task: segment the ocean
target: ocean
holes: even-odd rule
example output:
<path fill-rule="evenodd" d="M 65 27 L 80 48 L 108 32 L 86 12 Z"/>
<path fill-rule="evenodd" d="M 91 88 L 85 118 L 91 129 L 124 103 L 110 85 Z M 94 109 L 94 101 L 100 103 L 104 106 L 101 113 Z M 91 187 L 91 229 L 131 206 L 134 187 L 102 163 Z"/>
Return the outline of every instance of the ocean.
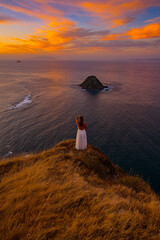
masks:
<path fill-rule="evenodd" d="M 151 186 L 156 192 L 160 192 L 160 61 L 152 60 L 105 61 L 42 61 L 24 60 L 20 62 L 19 61 L 0 61 L 0 158 L 18 155 L 22 153 L 27 154 L 31 152 L 35 153 L 52 147 L 57 143 L 63 140 L 70 139 L 75 139 L 77 129 L 75 118 L 79 114 L 83 115 L 87 125 L 87 135 L 88 143 L 97 147 L 110 158 L 113 163 L 117 164 L 127 172 L 143 177 Z M 78 85 L 90 75 L 94 75 L 103 83 L 109 86 L 109 91 L 89 91 L 81 89 Z"/>

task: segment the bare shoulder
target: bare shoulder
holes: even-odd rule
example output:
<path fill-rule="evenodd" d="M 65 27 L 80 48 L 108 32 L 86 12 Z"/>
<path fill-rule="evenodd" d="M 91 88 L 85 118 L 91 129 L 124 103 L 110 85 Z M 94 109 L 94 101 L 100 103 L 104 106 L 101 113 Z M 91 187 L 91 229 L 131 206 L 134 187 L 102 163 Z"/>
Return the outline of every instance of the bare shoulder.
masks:
<path fill-rule="evenodd" d="M 83 125 L 86 129 L 87 126 L 86 121 L 85 123 L 84 121 Z"/>

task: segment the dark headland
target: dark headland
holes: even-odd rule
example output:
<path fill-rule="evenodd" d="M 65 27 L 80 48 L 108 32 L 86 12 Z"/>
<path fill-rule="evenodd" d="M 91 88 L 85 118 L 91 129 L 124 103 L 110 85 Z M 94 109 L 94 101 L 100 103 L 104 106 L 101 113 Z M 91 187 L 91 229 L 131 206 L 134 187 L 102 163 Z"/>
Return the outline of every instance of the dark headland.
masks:
<path fill-rule="evenodd" d="M 111 162 L 106 155 L 102 153 L 95 147 L 88 145 L 87 150 L 79 151 L 75 150 L 75 140 L 66 140 L 58 144 L 51 149 L 38 154 L 23 155 L 10 159 L 4 159 L 0 163 L 0 240 L 29 240 L 40 239 L 47 240 L 51 239 L 58 240 L 62 239 L 69 240 L 90 240 L 94 239 L 111 240 L 131 240 L 144 239 L 142 240 L 160 239 L 160 233 L 159 229 L 160 223 L 160 201 L 159 196 L 154 193 L 148 184 L 138 177 L 128 175 L 119 167 Z"/>
<path fill-rule="evenodd" d="M 101 90 L 106 89 L 107 91 L 108 87 L 109 86 L 104 86 L 97 77 L 92 75 L 93 76 L 89 76 L 83 81 L 85 82 L 83 82 L 78 86 L 80 86 L 84 89 L 97 90 Z"/>

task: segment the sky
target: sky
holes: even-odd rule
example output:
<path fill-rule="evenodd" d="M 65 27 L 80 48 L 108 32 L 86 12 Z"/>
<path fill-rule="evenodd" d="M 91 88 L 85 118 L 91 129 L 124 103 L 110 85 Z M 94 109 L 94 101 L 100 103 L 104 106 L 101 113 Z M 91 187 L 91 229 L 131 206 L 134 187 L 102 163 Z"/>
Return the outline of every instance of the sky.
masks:
<path fill-rule="evenodd" d="M 160 58 L 160 0 L 0 0 L 0 59 L 9 58 L 31 58 L 36 59 L 81 60 L 140 59 Z"/>

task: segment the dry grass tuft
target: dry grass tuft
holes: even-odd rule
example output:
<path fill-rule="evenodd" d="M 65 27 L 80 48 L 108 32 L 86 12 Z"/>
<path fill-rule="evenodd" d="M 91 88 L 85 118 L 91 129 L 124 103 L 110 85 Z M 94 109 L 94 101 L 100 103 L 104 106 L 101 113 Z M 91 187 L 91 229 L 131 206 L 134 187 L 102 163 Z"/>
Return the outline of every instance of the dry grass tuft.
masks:
<path fill-rule="evenodd" d="M 35 155 L 31 155 L 27 157 L 22 156 L 7 160 L 5 158 L 0 164 L 0 174 L 1 178 L 0 185 L 0 240 L 38 240 L 57 239 L 74 240 L 83 239 L 87 240 L 91 239 L 102 240 L 132 240 L 136 239 L 156 240 L 160 239 L 160 202 L 159 198 L 142 179 L 125 174 L 119 167 L 112 164 L 109 159 L 96 148 L 92 146 L 88 145 L 88 149 L 84 151 L 77 151 L 75 148 L 75 140 L 68 140 L 60 143 L 51 149 Z"/>

